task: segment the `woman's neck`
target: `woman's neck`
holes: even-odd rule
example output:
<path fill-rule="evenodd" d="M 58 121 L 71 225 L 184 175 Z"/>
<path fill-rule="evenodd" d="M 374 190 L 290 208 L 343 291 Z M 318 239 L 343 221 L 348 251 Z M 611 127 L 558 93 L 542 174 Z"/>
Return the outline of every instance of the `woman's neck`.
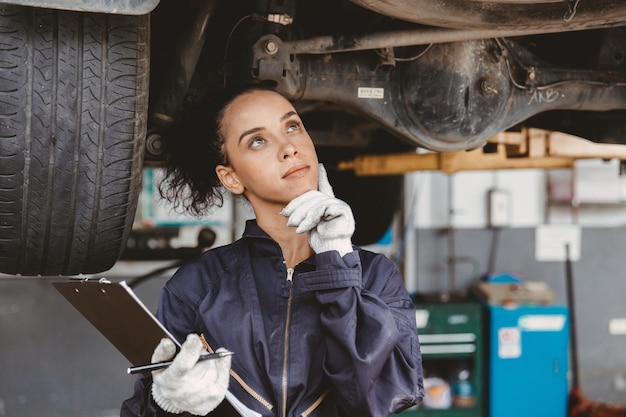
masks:
<path fill-rule="evenodd" d="M 306 233 L 295 233 L 295 227 L 287 226 L 287 219 L 280 214 L 276 215 L 259 215 L 257 212 L 257 224 L 277 242 L 281 248 L 287 267 L 294 267 L 309 257 L 314 253 L 309 244 Z"/>

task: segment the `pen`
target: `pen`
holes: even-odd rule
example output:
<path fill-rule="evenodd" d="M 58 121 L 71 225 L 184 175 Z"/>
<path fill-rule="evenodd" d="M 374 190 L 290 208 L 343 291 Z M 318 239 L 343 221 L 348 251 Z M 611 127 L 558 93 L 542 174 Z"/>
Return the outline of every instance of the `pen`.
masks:
<path fill-rule="evenodd" d="M 161 362 L 144 365 L 134 367 L 130 367 L 126 370 L 128 374 L 136 374 L 138 373 L 152 371 L 165 368 L 171 365 L 174 361 L 164 361 L 166 362 Z M 226 351 L 224 352 L 220 352 L 209 354 L 201 355 L 198 360 L 199 361 L 214 359 L 220 358 L 233 355 L 235 353 L 230 351 Z"/>

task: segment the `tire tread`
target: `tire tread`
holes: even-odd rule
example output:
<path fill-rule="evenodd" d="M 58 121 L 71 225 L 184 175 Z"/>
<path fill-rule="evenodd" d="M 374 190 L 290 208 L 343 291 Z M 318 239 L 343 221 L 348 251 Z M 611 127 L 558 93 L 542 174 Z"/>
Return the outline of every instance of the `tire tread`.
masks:
<path fill-rule="evenodd" d="M 110 268 L 120 255 L 133 222 L 140 185 L 147 105 L 148 59 L 148 21 L 146 16 L 125 16 L 84 13 L 13 6 L 6 6 L 0 14 L 0 101 L 7 97 L 7 104 L 0 104 L 0 137 L 0 206 L 0 237 L 0 271 L 11 274 L 34 275 L 70 275 L 101 272 Z M 24 62 L 15 69 L 4 62 Z"/>

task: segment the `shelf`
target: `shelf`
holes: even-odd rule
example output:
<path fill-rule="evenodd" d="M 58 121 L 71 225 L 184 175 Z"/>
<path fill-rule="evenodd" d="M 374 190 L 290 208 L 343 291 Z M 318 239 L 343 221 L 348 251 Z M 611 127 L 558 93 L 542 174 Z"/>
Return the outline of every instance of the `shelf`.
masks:
<path fill-rule="evenodd" d="M 473 407 L 466 407 L 462 408 L 458 407 L 453 407 L 446 409 L 428 409 L 426 408 L 410 409 L 400 414 L 403 417 L 484 417 L 480 406 L 475 406 Z"/>

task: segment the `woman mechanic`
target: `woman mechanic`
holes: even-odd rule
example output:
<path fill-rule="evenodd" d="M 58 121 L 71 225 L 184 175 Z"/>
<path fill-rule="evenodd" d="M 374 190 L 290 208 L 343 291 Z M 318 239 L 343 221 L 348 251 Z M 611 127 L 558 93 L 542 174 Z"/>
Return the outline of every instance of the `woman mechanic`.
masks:
<path fill-rule="evenodd" d="M 172 154 L 166 177 L 166 196 L 197 215 L 223 202 L 222 189 L 247 199 L 256 218 L 247 222 L 242 238 L 231 244 L 212 249 L 183 265 L 163 288 L 156 316 L 182 344 L 179 353 L 172 342 L 164 339 L 154 351 L 153 362 L 175 358 L 172 366 L 137 378 L 134 395 L 122 404 L 121 416 L 228 415 L 225 398 L 226 391 L 253 412 L 263 416 L 387 416 L 417 404 L 423 396 L 421 359 L 413 306 L 396 266 L 387 258 L 352 245 L 351 240 L 355 224 L 349 205 L 334 197 L 323 166 L 319 164 L 314 145 L 292 103 L 276 92 L 258 86 L 232 93 L 214 113 L 215 134 L 199 147 L 188 147 Z M 232 351 L 234 355 L 212 360 L 198 361 L 199 355 L 220 348 Z"/>

